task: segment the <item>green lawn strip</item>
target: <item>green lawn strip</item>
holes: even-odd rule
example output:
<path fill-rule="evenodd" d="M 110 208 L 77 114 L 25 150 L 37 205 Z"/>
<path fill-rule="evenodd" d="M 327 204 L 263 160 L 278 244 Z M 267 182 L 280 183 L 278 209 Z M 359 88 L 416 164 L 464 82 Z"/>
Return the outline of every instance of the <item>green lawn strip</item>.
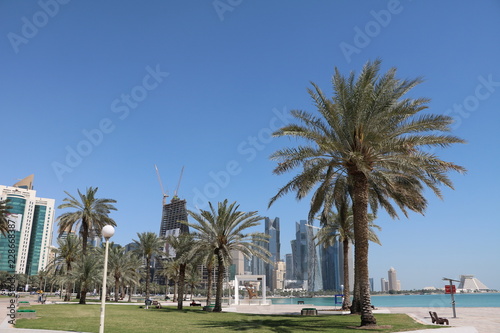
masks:
<path fill-rule="evenodd" d="M 279 332 L 283 333 L 294 332 L 356 332 L 347 326 L 358 326 L 361 318 L 357 315 L 331 315 L 311 316 L 263 315 L 232 313 L 213 313 L 195 309 L 186 308 L 182 311 L 178 311 L 175 307 L 165 307 L 161 309 L 142 309 L 138 306 L 126 305 L 107 305 L 106 310 L 105 332 L 110 333 L 133 333 L 166 331 L 171 332 L 229 332 L 234 331 L 257 332 Z M 34 305 L 38 319 L 21 319 L 17 321 L 16 328 L 30 328 L 73 331 L 94 332 L 99 332 L 100 305 L 57 304 L 53 305 Z M 428 326 L 417 323 L 411 318 L 403 314 L 376 314 L 378 325 L 391 325 L 392 329 L 362 330 L 362 332 L 381 332 L 386 333 L 431 328 L 438 328 L 434 326 Z"/>

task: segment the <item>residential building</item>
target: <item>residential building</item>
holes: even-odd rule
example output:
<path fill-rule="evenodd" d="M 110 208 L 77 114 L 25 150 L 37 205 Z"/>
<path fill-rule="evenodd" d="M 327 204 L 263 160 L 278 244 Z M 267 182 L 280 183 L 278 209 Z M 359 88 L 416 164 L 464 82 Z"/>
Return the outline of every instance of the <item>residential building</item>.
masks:
<path fill-rule="evenodd" d="M 389 284 L 387 292 L 388 291 L 398 291 L 400 290 L 400 286 L 398 286 L 397 273 L 396 271 L 392 266 L 388 272 L 388 284 Z"/>
<path fill-rule="evenodd" d="M 5 271 L 12 273 L 35 275 L 47 266 L 50 258 L 50 249 L 52 242 L 52 237 L 55 209 L 54 211 L 55 199 L 37 197 L 36 192 L 33 188 L 34 175 L 31 175 L 11 186 L 0 185 L 0 200 L 8 200 L 9 210 L 10 213 L 7 218 L 12 227 L 7 238 L 0 234 L 0 271 Z"/>
<path fill-rule="evenodd" d="M 275 277 L 276 277 L 275 281 L 275 285 L 273 286 L 273 290 L 277 289 L 281 290 L 285 289 L 285 281 L 286 269 L 286 265 L 284 261 L 278 261 L 276 264 Z"/>
<path fill-rule="evenodd" d="M 389 280 L 388 282 L 385 278 L 381 278 L 381 292 L 387 292 L 389 289 Z"/>
<path fill-rule="evenodd" d="M 234 250 L 230 252 L 232 257 L 232 262 L 228 269 L 229 277 L 230 281 L 235 279 L 235 275 L 243 275 L 245 272 L 245 258 L 242 252 Z"/>

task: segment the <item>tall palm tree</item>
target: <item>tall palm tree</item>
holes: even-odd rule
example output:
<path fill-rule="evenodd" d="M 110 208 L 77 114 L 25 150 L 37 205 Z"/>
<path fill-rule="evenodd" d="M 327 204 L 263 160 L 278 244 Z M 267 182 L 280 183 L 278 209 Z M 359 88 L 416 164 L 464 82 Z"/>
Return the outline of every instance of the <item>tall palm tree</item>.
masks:
<path fill-rule="evenodd" d="M 144 258 L 145 262 L 145 283 L 146 299 L 149 299 L 150 293 L 149 286 L 151 278 L 151 264 L 153 257 L 162 253 L 165 243 L 164 239 L 160 238 L 153 232 L 144 232 L 142 233 L 137 233 L 139 240 L 133 240 L 137 247 L 135 251 L 140 257 Z"/>
<path fill-rule="evenodd" d="M 81 254 L 81 259 L 76 262 L 76 264 L 72 270 L 70 276 L 72 276 L 75 282 L 80 285 L 81 295 L 79 302 L 79 304 L 86 304 L 86 292 L 91 285 L 98 284 L 102 281 L 102 276 L 103 258 L 99 254 L 96 249 L 92 249 L 86 254 Z"/>
<path fill-rule="evenodd" d="M 199 214 L 188 210 L 189 215 L 195 219 L 198 223 L 194 224 L 186 223 L 192 228 L 198 231 L 196 235 L 202 239 L 210 241 L 213 252 L 217 259 L 217 283 L 215 304 L 213 312 L 218 312 L 222 311 L 221 301 L 222 302 L 223 281 L 225 272 L 225 268 L 231 264 L 231 251 L 240 251 L 244 256 L 248 257 L 255 256 L 267 262 L 271 262 L 270 258 L 270 253 L 264 248 L 258 245 L 259 241 L 268 241 L 268 237 L 262 233 L 243 233 L 247 229 L 258 225 L 263 218 L 257 215 L 257 212 L 243 212 L 238 210 L 240 206 L 235 203 L 229 204 L 227 199 L 222 202 L 219 202 L 216 210 L 210 202 L 209 204 L 210 210 L 201 210 Z"/>
<path fill-rule="evenodd" d="M 171 279 L 171 277 L 169 267 L 169 262 L 174 261 L 170 258 L 163 258 L 160 262 L 160 267 L 156 273 L 159 277 L 163 277 L 165 280 L 166 291 L 165 293 L 167 297 L 169 293 L 169 283 Z"/>
<path fill-rule="evenodd" d="M 214 268 L 216 263 L 217 257 L 214 252 L 213 241 L 214 240 L 209 237 L 213 237 L 213 233 L 207 234 L 196 232 L 192 234 L 194 239 L 190 251 L 193 255 L 196 254 L 196 257 L 200 264 L 204 265 L 206 269 L 207 273 L 207 288 L 206 303 L 207 307 L 211 303 Z"/>
<path fill-rule="evenodd" d="M 58 209 L 71 209 L 75 211 L 64 213 L 57 218 L 59 229 L 59 235 L 70 230 L 78 230 L 82 238 L 82 253 L 86 255 L 87 251 L 88 236 L 92 232 L 100 236 L 102 228 L 106 225 L 116 226 L 116 222 L 108 216 L 111 210 L 117 210 L 113 204 L 117 202 L 112 199 L 100 199 L 95 197 L 98 188 L 91 187 L 87 189 L 85 195 L 78 190 L 78 199 L 65 191 L 67 198 L 63 199 L 64 203 L 58 206 Z"/>
<path fill-rule="evenodd" d="M 122 288 L 126 289 L 126 293 L 128 293 L 128 302 L 131 302 L 132 291 L 136 285 L 138 285 L 140 281 L 140 273 L 139 268 L 141 265 L 141 259 L 132 251 L 126 252 L 125 259 L 126 263 L 124 266 L 128 268 L 122 272 L 121 277 Z"/>
<path fill-rule="evenodd" d="M 119 299 L 120 289 L 123 289 L 124 281 L 131 282 L 137 280 L 138 274 L 136 269 L 138 266 L 137 261 L 132 257 L 136 255 L 132 252 L 125 252 L 125 248 L 119 245 L 116 245 L 112 242 L 110 247 L 108 263 L 108 271 L 110 275 L 113 279 L 115 283 L 115 302 L 118 302 Z"/>
<path fill-rule="evenodd" d="M 178 289 L 180 274 L 180 264 L 178 261 L 174 260 L 167 260 L 162 262 L 163 268 L 162 275 L 167 276 L 168 276 L 170 280 L 174 282 L 173 298 L 172 301 L 174 302 L 178 301 Z"/>
<path fill-rule="evenodd" d="M 9 230 L 9 225 L 8 221 L 7 216 L 9 213 L 9 209 L 13 208 L 12 207 L 8 205 L 8 199 L 4 200 L 0 200 L 0 231 L 2 235 L 6 236 Z"/>
<path fill-rule="evenodd" d="M 58 209 L 72 209 L 73 211 L 64 213 L 58 217 L 59 234 L 61 235 L 65 232 L 72 230 L 78 230 L 82 238 L 82 258 L 86 258 L 87 252 L 88 239 L 90 234 L 100 235 L 102 228 L 106 225 L 116 226 L 115 221 L 109 217 L 110 210 L 116 210 L 113 204 L 115 200 L 106 198 L 102 199 L 96 198 L 97 187 L 91 187 L 87 189 L 85 195 L 78 190 L 78 199 L 67 192 L 65 192 L 68 197 L 62 200 L 64 203 L 58 206 Z M 80 289 L 80 304 L 86 304 L 86 299 L 87 289 L 84 287 L 88 284 L 83 283 Z"/>
<path fill-rule="evenodd" d="M 191 262 L 196 254 L 189 251 L 193 243 L 193 235 L 186 233 L 181 233 L 178 237 L 171 235 L 167 237 L 166 241 L 168 245 L 172 247 L 175 251 L 175 258 L 174 260 L 178 262 L 179 266 L 178 295 L 177 299 L 178 303 L 177 309 L 182 311 L 185 289 L 185 277 L 187 265 Z"/>
<path fill-rule="evenodd" d="M 428 99 L 422 98 L 413 99 L 404 97 L 412 88 L 421 83 L 422 79 L 402 80 L 396 78 L 396 69 L 392 68 L 384 74 L 379 74 L 381 60 L 366 63 L 357 78 L 353 72 L 345 78 L 336 67 L 332 81 L 334 96 L 329 100 L 317 85 L 308 90 L 320 116 L 297 110 L 291 111 L 292 116 L 303 124 L 289 124 L 274 132 L 275 136 L 290 136 L 299 138 L 311 145 L 278 150 L 270 157 L 280 163 L 274 170 L 274 174 L 281 174 L 302 166 L 302 172 L 279 190 L 277 195 L 271 199 L 270 204 L 287 192 L 296 191 L 298 200 L 305 197 L 314 186 L 331 183 L 340 175 L 347 177 L 352 185 L 353 216 L 354 222 L 356 275 L 360 285 L 361 305 L 361 325 L 375 325 L 376 321 L 371 310 L 368 268 L 368 204 L 379 204 L 393 217 L 398 216 L 391 204 L 390 199 L 406 214 L 406 208 L 422 214 L 427 204 L 423 196 L 424 186 L 429 188 L 441 198 L 440 184 L 453 188 L 447 173 L 451 171 L 465 172 L 464 168 L 455 164 L 441 160 L 428 149 L 435 147 L 446 147 L 455 143 L 464 143 L 461 138 L 439 133 L 449 131 L 452 118 L 447 116 L 417 113 L 427 108 Z M 369 198 L 369 187 L 375 187 L 379 192 L 380 198 Z"/>
<path fill-rule="evenodd" d="M 349 251 L 350 243 L 354 243 L 354 231 L 352 209 L 350 209 L 349 215 L 345 218 L 339 213 L 330 212 L 325 221 L 323 217 L 321 219 L 322 228 L 320 229 L 315 237 L 319 244 L 323 244 L 324 247 L 332 246 L 336 243 L 341 243 L 343 251 L 343 271 L 344 297 L 342 307 L 344 311 L 350 310 L 351 304 L 350 295 L 349 260 Z M 381 230 L 380 226 L 376 225 L 372 223 L 374 216 L 370 214 L 370 222 L 369 239 L 371 242 L 381 245 L 380 241 L 373 228 Z"/>
<path fill-rule="evenodd" d="M 201 278 L 200 275 L 199 265 L 196 263 L 190 263 L 187 268 L 185 283 L 190 287 L 191 300 L 193 300 L 194 294 L 194 288 L 195 288 L 200 285 Z"/>
<path fill-rule="evenodd" d="M 350 195 L 352 192 L 352 186 L 346 176 L 338 175 L 333 178 L 331 183 L 325 182 L 321 184 L 314 193 L 311 200 L 311 207 L 309 213 L 309 220 L 311 221 L 322 205 L 323 209 L 319 218 L 323 227 L 319 234 L 320 240 L 325 246 L 330 245 L 338 238 L 344 243 L 343 247 L 344 255 L 344 286 L 345 294 L 342 307 L 345 311 L 350 309 L 353 314 L 361 312 L 361 307 L 359 289 L 359 283 L 356 273 L 354 277 L 353 297 L 352 306 L 350 299 L 350 288 L 348 274 L 348 263 L 347 259 L 348 247 L 350 242 L 354 243 L 354 230 L 352 208 L 352 201 Z M 376 211 L 379 202 L 384 203 L 387 201 L 384 194 L 377 190 L 377 184 L 370 183 L 369 191 L 371 200 L 371 206 Z M 376 218 L 373 214 L 369 214 L 369 240 L 380 245 L 379 239 L 372 228 L 382 229 L 371 222 Z M 404 200 L 411 201 L 417 201 L 417 199 L 410 198 Z M 332 212 L 332 207 L 336 207 L 337 213 Z"/>
<path fill-rule="evenodd" d="M 58 247 L 55 251 L 55 256 L 54 263 L 56 267 L 59 264 L 63 265 L 57 271 L 61 274 L 66 275 L 70 275 L 74 265 L 80 258 L 81 254 L 82 247 L 80 238 L 70 233 L 66 238 L 58 238 Z M 65 279 L 66 283 L 65 284 L 66 293 L 63 301 L 70 301 L 71 297 L 72 281 L 71 279 Z"/>

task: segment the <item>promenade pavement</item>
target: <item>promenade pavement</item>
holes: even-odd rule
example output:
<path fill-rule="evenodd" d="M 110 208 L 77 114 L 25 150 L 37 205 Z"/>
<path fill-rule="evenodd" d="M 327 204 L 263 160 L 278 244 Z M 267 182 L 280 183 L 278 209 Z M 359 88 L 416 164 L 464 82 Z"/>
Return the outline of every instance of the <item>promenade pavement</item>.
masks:
<path fill-rule="evenodd" d="M 500 308 L 457 308 L 457 318 L 452 318 L 451 309 L 444 309 L 441 308 L 432 310 L 438 312 L 439 316 L 448 318 L 452 327 L 448 326 L 439 329 L 411 331 L 417 333 L 486 333 L 500 332 Z M 264 305 L 260 306 L 250 305 L 243 305 L 224 307 L 222 311 L 243 313 L 262 314 L 280 314 L 299 315 L 303 307 L 315 307 L 318 311 L 319 315 L 332 315 L 339 314 L 339 311 L 333 311 L 332 306 L 316 306 L 304 304 L 305 305 Z M 2 298 L 0 301 L 0 333 L 66 333 L 66 331 L 59 331 L 32 329 L 24 329 L 14 328 L 8 323 L 9 319 L 8 314 L 9 298 Z M 428 312 L 430 308 L 383 308 L 373 311 L 376 313 L 406 313 L 418 321 L 425 324 L 431 324 L 431 320 Z M 36 302 L 36 298 L 32 298 L 29 302 Z M 76 332 L 72 331 L 71 333 L 87 333 L 85 332 Z M 186 302 L 185 306 L 189 306 L 189 302 Z"/>

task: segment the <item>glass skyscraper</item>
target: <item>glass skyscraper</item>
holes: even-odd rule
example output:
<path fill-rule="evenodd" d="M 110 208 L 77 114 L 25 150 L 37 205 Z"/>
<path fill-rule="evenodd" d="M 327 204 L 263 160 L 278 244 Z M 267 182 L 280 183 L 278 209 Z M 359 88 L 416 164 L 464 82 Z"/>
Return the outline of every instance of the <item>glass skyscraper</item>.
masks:
<path fill-rule="evenodd" d="M 10 273 L 16 273 L 32 275 L 36 275 L 40 270 L 45 268 L 49 261 L 50 248 L 52 241 L 52 235 L 54 219 L 54 211 L 55 199 L 49 199 L 36 197 L 36 192 L 33 188 L 33 182 L 34 176 L 31 175 L 11 186 L 0 185 L 0 200 L 8 200 L 9 214 L 7 218 L 12 228 L 13 232 L 8 233 L 15 236 L 10 238 L 0 235 L 0 271 L 6 271 Z"/>
<path fill-rule="evenodd" d="M 273 220 L 266 216 L 265 221 L 265 234 L 269 235 L 268 243 L 266 245 L 267 250 L 270 252 L 271 256 L 272 264 L 265 263 L 265 270 L 266 280 L 271 291 L 274 289 L 276 277 L 275 274 L 276 266 L 277 262 L 281 260 L 280 257 L 280 221 L 278 217 Z"/>
<path fill-rule="evenodd" d="M 324 248 L 323 245 L 317 245 L 314 238 L 320 228 L 307 224 L 307 220 L 302 220 L 296 224 L 296 238 L 291 241 L 292 254 L 291 259 L 293 267 L 289 273 L 293 272 L 293 278 L 302 282 L 302 287 L 308 291 L 331 290 L 336 290 L 340 291 L 343 284 L 343 257 L 342 244 L 338 244 Z M 352 260 L 350 260 L 350 277 L 351 287 L 353 286 L 352 281 L 353 277 L 352 270 Z"/>

